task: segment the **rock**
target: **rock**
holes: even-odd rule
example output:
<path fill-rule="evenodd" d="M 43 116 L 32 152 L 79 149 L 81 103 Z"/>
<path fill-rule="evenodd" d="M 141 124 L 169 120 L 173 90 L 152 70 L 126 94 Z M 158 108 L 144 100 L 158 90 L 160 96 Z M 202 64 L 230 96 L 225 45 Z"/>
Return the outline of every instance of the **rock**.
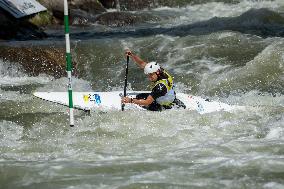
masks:
<path fill-rule="evenodd" d="M 182 7 L 187 5 L 202 4 L 210 2 L 215 2 L 234 3 L 238 3 L 241 1 L 239 0 L 99 0 L 104 7 L 108 9 L 109 8 L 115 8 L 120 7 L 120 10 L 125 11 L 134 11 L 138 10 L 156 8 L 161 6 L 176 7 Z"/>
<path fill-rule="evenodd" d="M 120 8 L 120 10 L 125 11 L 133 11 L 147 9 L 156 8 L 160 6 L 171 6 L 169 7 L 183 6 L 187 5 L 193 2 L 194 0 L 101 0 L 100 1 L 105 8 Z M 195 0 L 195 1 L 199 1 L 197 0 Z"/>
<path fill-rule="evenodd" d="M 155 0 L 119 0 L 119 5 L 121 10 L 131 11 L 140 10 L 148 8 L 156 7 L 158 5 L 155 2 Z"/>
<path fill-rule="evenodd" d="M 117 2 L 120 0 L 99 0 L 102 5 L 106 8 L 108 9 L 112 8 L 112 9 L 117 7 Z"/>
<path fill-rule="evenodd" d="M 106 12 L 106 10 L 99 1 L 95 0 L 72 0 L 67 2 L 69 2 L 69 7 L 70 21 L 71 25 L 75 19 L 77 21 L 74 23 L 84 24 L 88 23 L 88 20 L 93 18 L 94 16 L 95 15 L 100 14 L 104 12 Z M 41 0 L 40 2 L 52 12 L 54 17 L 57 18 L 60 22 L 60 24 L 62 24 L 64 19 L 64 7 L 63 0 Z"/>
<path fill-rule="evenodd" d="M 102 14 L 97 17 L 96 20 L 97 23 L 104 25 L 112 26 L 116 27 L 128 25 L 133 25 L 141 23 L 144 23 L 148 21 L 156 21 L 161 19 L 153 16 L 149 14 L 138 14 L 126 12 L 108 12 L 103 14 Z"/>
<path fill-rule="evenodd" d="M 215 2 L 234 3 L 238 3 L 241 1 L 239 0 L 116 0 L 116 2 L 119 2 L 119 7 L 120 5 L 121 10 L 126 10 L 131 11 L 140 10 L 148 8 L 156 8 L 161 6 L 176 7 L 182 7 L 187 5 L 202 4 L 211 2 Z M 106 0 L 101 0 L 102 4 L 104 4 L 104 1 Z M 111 0 L 107 0 L 105 1 L 109 1 Z"/>
<path fill-rule="evenodd" d="M 9 39 L 25 40 L 30 39 L 40 39 L 46 37 L 46 35 L 43 30 L 28 21 L 28 18 L 24 18 L 18 19 L 15 18 L 5 11 L 1 9 L 0 10 L 0 24 L 1 28 L 0 33 L 0 39 L 8 40 Z"/>
<path fill-rule="evenodd" d="M 42 73 L 48 74 L 53 76 L 57 78 L 64 76 L 66 76 L 66 71 L 65 48 L 40 47 L 6 47 L 2 46 L 0 49 L 0 58 L 7 61 L 12 62 L 18 63 L 23 66 L 25 72 L 32 76 L 36 76 Z M 76 62 L 75 64 L 73 60 L 73 67 L 77 68 L 76 67 Z M 76 72 L 76 68 L 74 71 Z"/>
<path fill-rule="evenodd" d="M 74 0 L 70 2 L 72 3 L 71 4 L 70 8 L 73 9 L 78 9 L 82 10 L 91 14 L 97 14 L 101 13 L 106 12 L 106 10 L 99 1 L 95 0 Z"/>

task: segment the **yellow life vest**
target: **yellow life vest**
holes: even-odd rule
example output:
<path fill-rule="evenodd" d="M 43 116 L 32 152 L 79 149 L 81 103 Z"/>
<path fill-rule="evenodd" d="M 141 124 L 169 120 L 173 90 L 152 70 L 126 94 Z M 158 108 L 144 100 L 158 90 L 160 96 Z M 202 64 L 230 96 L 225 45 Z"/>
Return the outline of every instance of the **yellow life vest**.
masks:
<path fill-rule="evenodd" d="M 167 93 L 163 96 L 156 99 L 157 103 L 161 104 L 159 105 L 164 105 L 168 106 L 171 105 L 175 98 L 175 93 L 173 89 L 173 78 L 170 74 L 165 71 L 162 72 L 169 78 L 165 79 L 161 79 L 155 82 L 153 89 L 156 85 L 161 84 L 165 85 L 167 89 Z"/>

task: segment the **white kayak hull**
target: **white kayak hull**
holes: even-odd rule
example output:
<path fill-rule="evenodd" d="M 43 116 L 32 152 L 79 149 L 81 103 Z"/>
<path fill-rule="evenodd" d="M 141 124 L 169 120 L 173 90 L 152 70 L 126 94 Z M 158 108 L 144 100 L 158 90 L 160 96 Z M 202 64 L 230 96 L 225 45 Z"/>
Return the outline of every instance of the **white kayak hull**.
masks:
<path fill-rule="evenodd" d="M 73 107 L 77 109 L 85 110 L 102 111 L 117 111 L 121 110 L 121 96 L 123 96 L 123 91 L 115 91 L 113 92 L 73 92 Z M 216 111 L 230 111 L 234 109 L 238 108 L 238 106 L 233 106 L 223 103 L 215 101 L 209 101 L 200 97 L 186 94 L 182 93 L 176 93 L 177 99 L 182 101 L 188 110 L 194 110 L 200 113 L 208 113 Z M 67 106 L 69 105 L 68 92 L 34 92 L 33 95 L 44 100 L 63 105 Z M 125 110 L 147 110 L 138 105 L 134 104 L 125 104 Z M 126 95 L 135 98 L 135 96 L 141 93 L 149 93 L 149 91 L 129 91 Z M 184 109 L 183 107 L 178 109 Z"/>

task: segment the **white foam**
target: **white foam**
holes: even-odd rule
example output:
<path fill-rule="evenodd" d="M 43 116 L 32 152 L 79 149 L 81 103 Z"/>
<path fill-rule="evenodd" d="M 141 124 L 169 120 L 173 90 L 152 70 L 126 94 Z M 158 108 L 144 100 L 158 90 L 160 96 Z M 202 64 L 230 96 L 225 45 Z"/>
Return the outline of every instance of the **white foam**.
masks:
<path fill-rule="evenodd" d="M 52 80 L 52 77 L 44 74 L 40 74 L 39 76 L 35 77 L 29 77 L 27 74 L 22 71 L 23 69 L 21 65 L 14 63 L 16 64 L 14 64 L 0 60 L 0 78 L 1 76 L 0 85 L 3 86 L 18 86 L 23 85 L 36 83 L 43 84 L 47 83 Z"/>
<path fill-rule="evenodd" d="M 190 5 L 185 7 L 177 8 L 161 7 L 153 10 L 157 12 L 163 12 L 165 11 L 170 12 L 174 12 L 177 17 L 172 21 L 165 25 L 177 25 L 196 22 L 201 21 L 207 20 L 214 17 L 234 17 L 239 16 L 250 9 L 255 8 L 255 9 L 266 8 L 278 12 L 283 12 L 284 4 L 284 0 L 266 1 L 258 1 L 244 0 L 239 3 L 232 4 L 220 2 L 211 2 L 203 4 Z"/>
<path fill-rule="evenodd" d="M 46 75 L 40 75 L 42 76 L 34 77 L 30 77 L 26 76 L 20 77 L 12 77 L 6 76 L 1 78 L 0 83 L 1 86 L 17 86 L 31 84 L 45 84 L 52 80 L 52 77 L 50 77 Z"/>
<path fill-rule="evenodd" d="M 0 122 L 0 146 L 12 147 L 17 145 L 19 142 L 18 140 L 22 137 L 23 133 L 23 127 L 13 122 L 9 121 L 6 121 L 4 120 Z"/>
<path fill-rule="evenodd" d="M 280 139 L 284 137 L 284 129 L 280 127 L 276 128 L 273 128 L 275 129 L 269 130 L 271 131 L 267 134 L 266 139 Z"/>
<path fill-rule="evenodd" d="M 284 96 L 279 94 L 279 95 L 272 96 L 271 94 L 266 93 L 262 93 L 256 90 L 253 90 L 244 94 L 243 93 L 239 93 L 235 95 L 230 95 L 226 100 L 228 103 L 235 104 L 251 106 L 283 106 L 284 108 Z"/>
<path fill-rule="evenodd" d="M 252 60 L 246 63 L 246 65 L 242 67 L 233 69 L 224 73 L 216 75 L 213 75 L 208 78 L 203 78 L 201 83 L 204 90 L 213 90 L 213 88 L 221 88 L 224 90 L 232 90 L 232 89 L 236 90 L 244 88 L 246 86 L 250 87 L 250 90 L 257 90 L 257 86 L 261 84 L 262 86 L 277 83 L 282 82 L 283 74 L 284 63 L 281 56 L 283 52 L 284 42 L 283 40 L 277 40 L 279 41 L 274 42 L 266 48 Z"/>
<path fill-rule="evenodd" d="M 37 91 L 46 92 L 67 92 L 68 78 L 63 78 L 52 80 L 51 82 L 45 83 L 47 84 L 43 87 L 38 88 Z M 92 88 L 91 83 L 85 80 L 76 78 L 72 78 L 72 83 L 73 91 L 92 91 Z"/>
<path fill-rule="evenodd" d="M 284 185 L 276 182 L 270 182 L 265 184 L 264 183 L 263 188 L 268 189 L 283 189 L 284 187 Z"/>

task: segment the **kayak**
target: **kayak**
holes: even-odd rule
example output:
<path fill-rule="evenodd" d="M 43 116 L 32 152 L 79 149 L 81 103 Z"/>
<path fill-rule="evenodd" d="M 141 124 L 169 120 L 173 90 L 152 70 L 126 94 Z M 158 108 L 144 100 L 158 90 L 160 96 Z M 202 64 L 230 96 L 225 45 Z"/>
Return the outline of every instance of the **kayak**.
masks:
<path fill-rule="evenodd" d="M 121 98 L 123 95 L 123 91 L 115 91 L 111 92 L 73 92 L 73 108 L 88 111 L 121 111 Z M 201 114 L 213 112 L 218 111 L 230 111 L 241 108 L 240 106 L 231 105 L 224 103 L 216 101 L 210 101 L 209 99 L 205 99 L 198 96 L 195 96 L 183 93 L 177 93 L 176 96 L 178 103 L 175 104 L 172 109 L 187 110 L 192 110 L 196 111 Z M 34 92 L 33 95 L 41 99 L 66 106 L 69 106 L 69 101 L 68 92 Z M 127 103 L 124 108 L 126 110 L 148 110 L 138 105 Z M 128 91 L 126 95 L 134 99 L 138 94 L 145 93 L 150 93 L 150 91 Z"/>

